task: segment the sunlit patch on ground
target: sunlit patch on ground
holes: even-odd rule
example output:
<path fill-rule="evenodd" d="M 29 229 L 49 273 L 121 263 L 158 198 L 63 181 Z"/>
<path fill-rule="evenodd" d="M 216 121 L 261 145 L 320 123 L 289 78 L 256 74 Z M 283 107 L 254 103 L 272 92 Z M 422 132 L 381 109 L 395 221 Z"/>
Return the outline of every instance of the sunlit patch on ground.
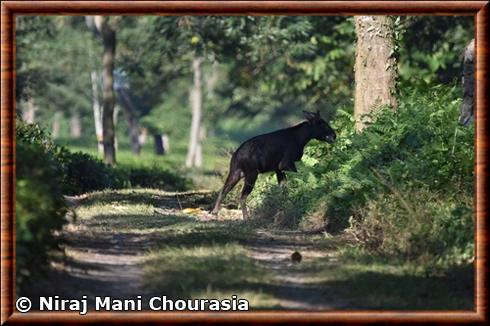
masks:
<path fill-rule="evenodd" d="M 140 294 L 145 298 L 165 295 L 170 298 L 228 298 L 234 294 L 249 301 L 251 309 L 305 309 L 310 310 L 353 309 L 469 309 L 473 307 L 473 279 L 467 277 L 470 273 L 464 268 L 443 277 L 427 277 L 411 273 L 411 266 L 373 260 L 351 260 L 343 254 L 350 241 L 346 235 L 333 236 L 322 233 L 295 231 L 268 227 L 259 221 L 242 221 L 240 210 L 224 208 L 218 216 L 211 215 L 206 208 L 214 200 L 210 192 L 169 193 L 156 190 L 142 189 L 98 192 L 69 199 L 76 215 L 59 235 L 65 240 L 64 257 L 52 258 L 52 275 L 37 285 L 36 291 L 45 295 L 75 296 L 88 295 L 109 295 L 116 298 L 130 298 Z M 302 256 L 301 263 L 294 262 L 291 257 L 296 250 Z"/>

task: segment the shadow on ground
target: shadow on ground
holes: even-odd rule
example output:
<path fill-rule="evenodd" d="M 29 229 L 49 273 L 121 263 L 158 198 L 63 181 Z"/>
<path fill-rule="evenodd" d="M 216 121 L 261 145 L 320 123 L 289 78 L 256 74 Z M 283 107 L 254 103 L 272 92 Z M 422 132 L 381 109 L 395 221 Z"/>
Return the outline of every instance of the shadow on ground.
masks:
<path fill-rule="evenodd" d="M 206 298 L 234 294 L 241 295 L 253 302 L 252 309 L 291 309 L 314 310 L 349 309 L 408 309 L 412 310 L 473 309 L 474 285 L 473 266 L 458 268 L 442 277 L 429 277 L 400 274 L 396 266 L 392 267 L 397 271 L 371 269 L 365 264 L 363 269 L 356 268 L 352 262 L 344 261 L 338 254 L 338 248 L 346 243 L 340 236 L 324 239 L 317 234 L 294 231 L 264 229 L 262 223 L 249 223 L 238 220 L 211 220 L 183 214 L 180 207 L 204 207 L 210 203 L 210 193 L 180 194 L 152 191 L 118 191 L 94 193 L 70 200 L 74 208 L 91 213 L 70 222 L 60 235 L 65 241 L 65 257 L 52 257 L 50 270 L 44 279 L 33 281 L 29 297 L 58 295 L 62 298 L 79 298 L 86 294 L 92 307 L 94 296 L 109 296 L 113 298 L 128 299 L 141 295 L 145 304 L 151 296 L 166 296 L 176 298 Z M 114 205 L 140 205 L 143 203 L 153 208 L 143 215 L 133 211 L 114 212 Z M 299 251 L 303 258 L 300 264 L 292 263 L 290 256 L 293 251 Z"/>

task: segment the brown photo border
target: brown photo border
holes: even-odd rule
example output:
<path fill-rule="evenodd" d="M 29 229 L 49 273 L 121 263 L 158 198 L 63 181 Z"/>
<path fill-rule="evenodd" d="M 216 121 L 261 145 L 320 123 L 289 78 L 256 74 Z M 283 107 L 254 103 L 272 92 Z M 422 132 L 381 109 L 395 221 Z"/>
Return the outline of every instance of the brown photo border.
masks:
<path fill-rule="evenodd" d="M 488 130 L 487 107 L 488 99 L 488 1 L 167 1 L 163 2 L 149 1 L 5 1 L 1 3 L 1 289 L 1 324 L 6 322 L 18 324 L 31 323 L 85 323 L 104 322 L 119 323 L 240 322 L 268 323 L 275 322 L 341 322 L 345 323 L 380 322 L 488 323 L 487 296 L 487 257 L 488 231 L 486 189 L 487 182 Z M 31 312 L 22 314 L 14 310 L 15 286 L 15 139 L 14 133 L 15 111 L 15 15 L 44 15 L 48 14 L 65 15 L 86 15 L 90 14 L 113 15 L 210 15 L 343 15 L 376 14 L 411 15 L 473 15 L 475 19 L 476 59 L 476 87 L 475 138 L 476 154 L 475 167 L 476 175 L 475 204 L 476 208 L 475 241 L 476 260 L 475 311 L 334 311 L 330 312 L 312 311 L 274 311 L 230 312 L 147 312 L 121 313 L 91 312 L 83 316 L 75 312 Z"/>

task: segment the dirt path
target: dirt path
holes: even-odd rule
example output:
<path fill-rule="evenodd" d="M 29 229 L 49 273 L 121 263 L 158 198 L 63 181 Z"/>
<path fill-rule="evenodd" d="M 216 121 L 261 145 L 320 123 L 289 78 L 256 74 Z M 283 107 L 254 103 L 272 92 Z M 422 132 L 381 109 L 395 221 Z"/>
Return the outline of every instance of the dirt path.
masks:
<path fill-rule="evenodd" d="M 328 256 L 333 253 L 318 247 L 318 244 L 307 239 L 307 234 L 303 232 L 283 232 L 279 235 L 266 231 L 257 231 L 257 237 L 249 245 L 251 256 L 272 275 L 275 286 L 274 293 L 279 300 L 280 307 L 284 309 L 303 310 L 320 310 L 337 309 L 345 306 L 345 303 L 330 299 L 326 300 L 328 297 L 328 288 L 322 288 L 318 286 L 308 269 L 308 263 L 315 259 L 321 258 L 330 259 L 334 265 L 337 258 Z M 292 256 L 294 252 L 300 253 L 301 257 L 301 262 L 293 261 Z"/>
<path fill-rule="evenodd" d="M 63 281 L 59 283 L 65 285 L 64 293 L 74 296 L 88 295 L 89 300 L 95 296 L 109 296 L 114 299 L 119 298 L 133 298 L 137 295 L 148 296 L 147 292 L 142 285 L 143 274 L 142 267 L 148 246 L 143 243 L 143 239 L 138 236 L 116 234 L 109 236 L 99 236 L 77 230 L 70 233 L 70 238 L 67 243 L 65 249 L 66 258 L 62 260 L 53 262 L 53 266 L 62 273 Z M 73 293 L 73 289 L 77 289 L 78 294 Z"/>
<path fill-rule="evenodd" d="M 224 209 L 225 221 L 209 214 L 206 209 L 189 202 L 187 194 L 166 193 L 160 196 L 153 196 L 150 211 L 153 215 L 145 217 L 148 212 L 143 212 L 140 217 L 137 207 L 129 218 L 117 214 L 126 214 L 131 202 L 138 202 L 142 199 L 107 194 L 100 198 L 74 197 L 67 198 L 70 205 L 80 216 L 66 225 L 61 235 L 65 240 L 65 257 L 52 260 L 52 271 L 46 280 L 38 284 L 40 295 L 57 295 L 68 298 L 76 298 L 87 294 L 89 306 L 93 306 L 95 296 L 109 296 L 114 299 L 136 298 L 139 294 L 144 299 L 162 293 L 154 293 L 144 286 L 144 271 L 143 267 L 149 251 L 165 239 L 159 232 L 159 227 L 168 225 L 172 227 L 172 218 L 191 218 L 202 223 L 227 223 L 241 219 L 240 211 Z M 277 302 L 276 307 L 284 309 L 319 310 L 338 308 L 340 304 L 329 301 L 325 302 L 326 293 L 324 288 L 318 288 L 306 266 L 314 259 L 327 256 L 329 251 L 322 250 L 307 234 L 299 232 L 273 232 L 254 227 L 253 234 L 244 244 L 250 257 L 258 263 L 271 280 L 270 284 L 263 285 L 260 291 L 264 291 L 273 296 Z M 302 258 L 301 263 L 292 263 L 291 254 L 295 251 L 301 252 Z M 87 212 L 83 205 L 92 199 L 92 204 L 100 202 Z M 142 222 L 134 228 L 133 221 Z M 195 206 L 195 210 L 184 207 Z"/>
<path fill-rule="evenodd" d="M 339 247 L 349 242 L 339 236 L 327 239 L 321 234 L 292 231 L 242 222 L 240 211 L 225 208 L 219 219 L 207 213 L 213 198 L 209 192 L 170 193 L 154 190 L 143 189 L 102 192 L 67 199 L 78 217 L 71 218 L 59 236 L 65 240 L 64 247 L 65 254 L 52 258 L 51 270 L 45 278 L 32 280 L 31 297 L 57 295 L 61 298 L 80 298 L 87 295 L 89 307 L 93 307 L 94 297 L 109 296 L 114 299 L 134 299 L 141 294 L 144 309 L 149 297 L 169 294 L 177 298 L 216 298 L 222 296 L 229 298 L 232 293 L 253 299 L 252 309 L 318 310 L 395 308 L 451 307 L 458 307 L 472 298 L 472 280 L 463 281 L 461 275 L 473 275 L 464 270 L 450 278 L 439 277 L 430 278 L 405 274 L 399 266 L 347 263 L 339 253 Z M 294 263 L 290 255 L 297 250 L 302 256 L 301 263 Z M 449 295 L 447 284 L 457 284 L 454 288 Z M 464 298 L 450 301 L 446 298 Z M 371 288 L 376 283 L 376 292 Z"/>
<path fill-rule="evenodd" d="M 51 268 L 46 278 L 34 285 L 34 291 L 36 295 L 51 296 L 57 295 L 61 298 L 80 298 L 86 294 L 90 308 L 93 307 L 95 296 L 103 297 L 108 296 L 114 299 L 130 299 L 140 295 L 146 298 L 149 294 L 142 285 L 142 266 L 146 253 L 151 245 L 143 236 L 136 234 L 102 232 L 92 229 L 90 220 L 80 220 L 69 217 L 70 222 L 66 225 L 60 236 L 64 239 L 63 250 L 65 255 L 61 257 L 54 257 L 51 261 Z M 67 197 L 69 206 L 76 209 L 79 202 L 86 197 Z"/>
<path fill-rule="evenodd" d="M 131 219 L 124 218 L 117 213 L 126 214 L 130 203 L 138 202 L 143 199 L 107 194 L 101 197 L 66 197 L 69 204 L 80 216 L 75 219 L 70 218 L 70 223 L 66 225 L 61 235 L 65 240 L 65 257 L 52 260 L 52 270 L 47 280 L 39 284 L 39 292 L 43 295 L 57 295 L 61 297 L 74 298 L 88 295 L 89 306 L 93 306 L 95 296 L 109 296 L 114 299 L 134 298 L 140 294 L 144 299 L 161 293 L 154 293 L 143 285 L 144 276 L 143 267 L 149 251 L 164 239 L 158 227 L 164 226 L 177 216 L 184 218 L 192 218 L 203 223 L 227 223 L 241 219 L 240 210 L 225 210 L 219 220 L 205 209 L 189 202 L 189 194 L 166 193 L 160 196 L 153 196 L 150 212 L 154 214 L 145 219 L 145 211 L 140 217 L 138 210 L 131 211 Z M 316 243 L 308 240 L 308 236 L 300 232 L 291 232 L 273 233 L 259 228 L 253 230 L 254 234 L 245 244 L 249 257 L 256 261 L 270 277 L 271 283 L 264 286 L 266 292 L 277 299 L 277 307 L 285 309 L 332 309 L 339 305 L 323 302 L 324 289 L 318 289 L 303 266 L 313 259 L 325 256 L 327 252 L 317 247 Z M 300 264 L 291 262 L 291 253 L 296 250 L 302 254 L 302 260 Z M 84 212 L 87 199 L 93 205 L 98 202 L 93 209 Z M 141 219 L 142 226 L 135 227 L 130 223 Z M 195 210 L 184 208 L 195 205 Z"/>
<path fill-rule="evenodd" d="M 340 309 L 345 307 L 348 302 L 328 299 L 328 289 L 318 287 L 307 265 L 314 260 L 320 258 L 328 259 L 332 265 L 338 264 L 334 250 L 326 250 L 320 247 L 317 241 L 311 240 L 311 233 L 299 231 L 273 231 L 265 229 L 256 229 L 253 236 L 246 244 L 250 257 L 257 261 L 272 278 L 272 286 L 268 289 L 278 300 L 278 308 L 289 310 L 319 310 Z M 242 220 L 241 211 L 237 209 L 230 209 L 225 212 L 227 219 Z M 205 210 L 194 216 L 203 221 L 217 220 Z M 301 254 L 301 262 L 293 262 L 292 255 L 295 251 Z"/>

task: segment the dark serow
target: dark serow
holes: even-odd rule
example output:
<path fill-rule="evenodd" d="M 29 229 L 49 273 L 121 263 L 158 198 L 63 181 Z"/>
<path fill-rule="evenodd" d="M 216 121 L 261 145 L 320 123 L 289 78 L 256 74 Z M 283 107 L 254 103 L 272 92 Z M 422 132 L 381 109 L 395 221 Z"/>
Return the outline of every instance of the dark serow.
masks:
<path fill-rule="evenodd" d="M 221 201 L 238 182 L 242 178 L 244 178 L 244 184 L 240 199 L 240 205 L 242 210 L 243 218 L 248 220 L 248 215 L 246 203 L 246 198 L 252 191 L 259 173 L 271 172 L 275 172 L 277 177 L 278 183 L 282 185 L 286 177 L 284 171 L 292 171 L 296 172 L 295 162 L 301 159 L 305 145 L 312 139 L 316 139 L 333 143 L 336 138 L 335 132 L 321 116 L 317 113 L 303 111 L 304 117 L 308 120 L 291 127 L 266 134 L 257 136 L 246 141 L 233 153 L 230 163 L 230 170 L 224 185 L 219 194 L 214 208 L 212 213 L 217 214 L 220 208 Z"/>

